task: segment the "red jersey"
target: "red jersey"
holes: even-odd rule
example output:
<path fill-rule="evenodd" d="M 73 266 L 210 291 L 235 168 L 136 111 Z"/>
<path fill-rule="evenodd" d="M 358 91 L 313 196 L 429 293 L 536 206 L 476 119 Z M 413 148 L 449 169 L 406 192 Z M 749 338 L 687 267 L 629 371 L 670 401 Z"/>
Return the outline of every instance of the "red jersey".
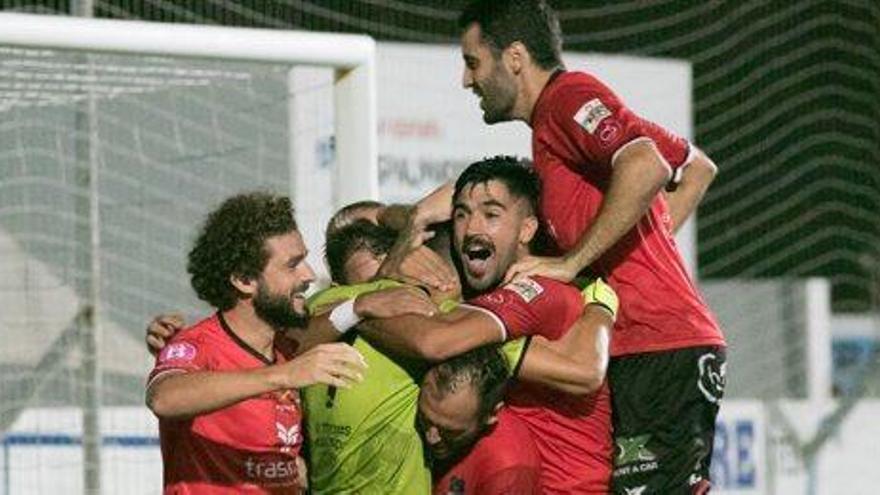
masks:
<path fill-rule="evenodd" d="M 433 495 L 536 495 L 542 492 L 539 487 L 540 461 L 532 436 L 526 425 L 505 407 L 498 413 L 498 420 L 491 431 L 480 439 L 467 454 L 441 476 L 433 482 Z"/>
<path fill-rule="evenodd" d="M 593 76 L 579 72 L 561 72 L 548 82 L 537 102 L 532 117 L 534 166 L 542 182 L 541 215 L 561 252 L 566 252 L 575 246 L 597 215 L 610 179 L 614 156 L 629 144 L 650 139 L 672 169 L 676 181 L 691 158 L 692 150 L 687 141 L 636 115 L 626 107 L 612 91 Z M 635 227 L 590 267 L 608 281 L 622 301 L 611 343 L 611 356 L 709 345 L 724 345 L 724 340 L 716 320 L 701 297 L 686 270 L 673 237 L 668 207 L 663 196 L 658 194 L 648 211 Z"/>
<path fill-rule="evenodd" d="M 160 419 L 159 426 L 163 460 L 164 494 L 216 494 L 299 493 L 296 488 L 297 469 L 295 461 L 303 442 L 300 429 L 301 413 L 298 393 L 294 390 L 265 394 L 213 412 L 182 420 Z M 233 333 L 219 313 L 176 334 L 158 356 L 147 386 L 164 373 L 204 371 L 236 371 L 258 368 L 272 364 Z M 276 362 L 285 358 L 276 350 Z"/>
<path fill-rule="evenodd" d="M 607 382 L 597 392 L 585 397 L 577 397 L 527 383 L 516 383 L 508 392 L 506 409 L 524 422 L 533 436 L 541 461 L 541 493 L 562 494 L 609 493 L 612 470 L 612 448 L 611 403 Z M 474 305 L 487 309 L 499 318 L 510 339 L 526 335 L 539 335 L 551 340 L 556 340 L 563 336 L 583 313 L 583 297 L 577 288 L 548 278 L 534 277 L 513 282 L 469 301 Z"/>

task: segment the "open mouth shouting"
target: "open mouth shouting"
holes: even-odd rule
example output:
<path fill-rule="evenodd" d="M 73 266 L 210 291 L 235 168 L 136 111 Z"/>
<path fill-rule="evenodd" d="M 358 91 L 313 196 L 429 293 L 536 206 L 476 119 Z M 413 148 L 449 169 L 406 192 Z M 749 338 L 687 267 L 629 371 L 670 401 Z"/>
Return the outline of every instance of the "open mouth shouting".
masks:
<path fill-rule="evenodd" d="M 495 253 L 494 245 L 487 239 L 479 237 L 469 237 L 465 239 L 464 245 L 461 251 L 461 258 L 466 271 L 469 276 L 474 279 L 482 279 L 488 272 Z"/>

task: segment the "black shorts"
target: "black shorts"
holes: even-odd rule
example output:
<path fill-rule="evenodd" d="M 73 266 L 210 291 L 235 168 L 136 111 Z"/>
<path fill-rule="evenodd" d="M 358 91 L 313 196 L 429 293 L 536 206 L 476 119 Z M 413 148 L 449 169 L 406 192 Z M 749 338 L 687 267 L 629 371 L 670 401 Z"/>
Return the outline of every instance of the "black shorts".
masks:
<path fill-rule="evenodd" d="M 724 389 L 726 353 L 723 347 L 711 346 L 623 356 L 611 359 L 608 374 L 611 389 L 615 448 L 614 470 L 612 483 L 613 493 L 622 495 L 683 494 L 705 493 L 708 488 L 716 418 Z"/>

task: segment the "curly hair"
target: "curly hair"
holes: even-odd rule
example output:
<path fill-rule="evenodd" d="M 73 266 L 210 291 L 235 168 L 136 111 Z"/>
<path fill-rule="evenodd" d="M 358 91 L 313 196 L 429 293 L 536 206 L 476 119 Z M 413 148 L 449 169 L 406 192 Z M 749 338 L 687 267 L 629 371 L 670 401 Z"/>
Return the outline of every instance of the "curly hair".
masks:
<path fill-rule="evenodd" d="M 191 284 L 198 297 L 222 311 L 230 309 L 235 305 L 240 295 L 230 281 L 232 275 L 249 278 L 258 278 L 267 264 L 269 255 L 264 242 L 269 238 L 298 230 L 289 197 L 262 192 L 252 192 L 234 196 L 226 200 L 208 216 L 188 256 L 187 270 L 191 277 Z"/>

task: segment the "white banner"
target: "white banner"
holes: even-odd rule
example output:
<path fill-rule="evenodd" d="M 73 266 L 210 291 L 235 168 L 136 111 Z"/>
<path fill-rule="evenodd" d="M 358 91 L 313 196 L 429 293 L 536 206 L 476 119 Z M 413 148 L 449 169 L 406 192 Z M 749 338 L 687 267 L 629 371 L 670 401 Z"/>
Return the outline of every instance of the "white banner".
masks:
<path fill-rule="evenodd" d="M 711 468 L 712 493 L 746 495 L 759 495 L 767 493 L 766 452 L 766 424 L 764 408 L 760 401 L 723 401 L 716 427 Z"/>

